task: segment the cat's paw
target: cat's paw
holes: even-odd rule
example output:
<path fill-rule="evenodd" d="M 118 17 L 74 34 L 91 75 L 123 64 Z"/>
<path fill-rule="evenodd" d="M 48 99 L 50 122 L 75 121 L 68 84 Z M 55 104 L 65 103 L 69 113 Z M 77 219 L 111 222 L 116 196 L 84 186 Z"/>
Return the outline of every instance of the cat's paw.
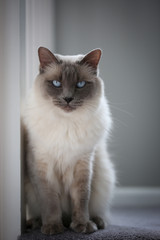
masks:
<path fill-rule="evenodd" d="M 70 226 L 72 230 L 76 231 L 74 232 L 83 233 L 92 233 L 98 230 L 97 226 L 96 225 L 93 221 L 89 221 L 85 223 L 80 223 L 77 221 L 73 221 Z"/>
<path fill-rule="evenodd" d="M 30 219 L 26 221 L 26 225 L 27 231 L 32 230 L 34 230 L 39 228 L 43 225 L 42 224 L 41 218 L 33 218 L 31 219 Z"/>
<path fill-rule="evenodd" d="M 102 218 L 97 216 L 95 217 L 94 218 L 93 216 L 92 221 L 97 225 L 98 229 L 104 229 L 105 228 L 105 224 Z"/>
<path fill-rule="evenodd" d="M 49 235 L 56 234 L 64 232 L 64 227 L 62 223 L 56 223 L 52 224 L 44 224 L 41 228 L 41 232 L 44 234 Z"/>

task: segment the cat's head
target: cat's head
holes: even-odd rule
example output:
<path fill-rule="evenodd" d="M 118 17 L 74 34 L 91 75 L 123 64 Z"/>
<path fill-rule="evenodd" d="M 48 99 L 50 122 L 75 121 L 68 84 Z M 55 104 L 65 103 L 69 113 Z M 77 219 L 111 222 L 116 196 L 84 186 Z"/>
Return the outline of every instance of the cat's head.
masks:
<path fill-rule="evenodd" d="M 40 63 L 40 73 L 37 79 L 36 83 L 39 87 L 42 97 L 51 102 L 57 107 L 62 110 L 66 112 L 72 112 L 82 107 L 87 106 L 93 106 L 100 98 L 102 90 L 102 81 L 98 78 L 97 73 L 97 69 L 98 65 L 101 55 L 101 50 L 97 49 L 92 51 L 86 55 L 68 56 L 63 56 L 51 53 L 49 50 L 41 46 L 38 50 L 39 59 Z"/>

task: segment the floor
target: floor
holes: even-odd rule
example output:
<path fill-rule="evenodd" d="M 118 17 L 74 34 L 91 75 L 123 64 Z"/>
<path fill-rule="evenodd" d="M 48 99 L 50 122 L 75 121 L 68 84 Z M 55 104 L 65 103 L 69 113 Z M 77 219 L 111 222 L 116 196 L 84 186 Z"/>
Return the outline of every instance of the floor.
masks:
<path fill-rule="evenodd" d="M 66 230 L 63 234 L 60 234 L 52 236 L 48 236 L 41 234 L 40 230 L 36 230 L 36 231 L 24 234 L 17 239 L 20 240 L 28 240 L 26 239 L 35 240 L 60 240 L 64 239 L 69 240 L 96 240 L 94 239 L 101 240 L 139 240 L 160 240 L 160 207 L 136 208 L 126 208 L 115 208 L 111 210 L 112 215 L 111 220 L 111 224 L 104 230 L 100 230 L 94 233 L 90 234 L 79 234 L 75 233 L 70 230 Z"/>

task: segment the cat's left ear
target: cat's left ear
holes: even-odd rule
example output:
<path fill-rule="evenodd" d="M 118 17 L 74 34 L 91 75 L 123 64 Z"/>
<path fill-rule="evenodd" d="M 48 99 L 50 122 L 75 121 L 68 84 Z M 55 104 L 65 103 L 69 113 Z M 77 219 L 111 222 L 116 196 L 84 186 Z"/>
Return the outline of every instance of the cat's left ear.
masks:
<path fill-rule="evenodd" d="M 42 47 L 39 47 L 38 52 L 39 59 L 40 63 L 40 72 L 43 72 L 46 66 L 47 66 L 52 63 L 58 63 L 58 60 L 57 59 L 51 51 L 46 48 Z"/>
<path fill-rule="evenodd" d="M 85 56 L 80 62 L 80 64 L 86 64 L 90 66 L 95 70 L 97 70 L 97 67 L 99 63 L 101 56 L 102 52 L 101 49 L 96 49 L 90 52 L 86 55 Z"/>

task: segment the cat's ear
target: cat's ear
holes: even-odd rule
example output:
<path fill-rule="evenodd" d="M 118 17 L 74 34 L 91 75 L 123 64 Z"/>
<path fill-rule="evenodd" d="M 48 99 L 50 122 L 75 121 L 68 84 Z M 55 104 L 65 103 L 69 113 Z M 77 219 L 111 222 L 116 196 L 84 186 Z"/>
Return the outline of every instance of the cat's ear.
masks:
<path fill-rule="evenodd" d="M 39 59 L 40 63 L 40 72 L 43 72 L 46 66 L 47 66 L 52 63 L 58 63 L 58 60 L 57 59 L 51 51 L 46 48 L 42 47 L 39 47 L 38 52 Z"/>
<path fill-rule="evenodd" d="M 90 52 L 86 55 L 84 57 L 80 62 L 80 64 L 87 64 L 93 68 L 95 70 L 97 70 L 97 67 L 102 53 L 101 49 L 96 49 Z"/>

